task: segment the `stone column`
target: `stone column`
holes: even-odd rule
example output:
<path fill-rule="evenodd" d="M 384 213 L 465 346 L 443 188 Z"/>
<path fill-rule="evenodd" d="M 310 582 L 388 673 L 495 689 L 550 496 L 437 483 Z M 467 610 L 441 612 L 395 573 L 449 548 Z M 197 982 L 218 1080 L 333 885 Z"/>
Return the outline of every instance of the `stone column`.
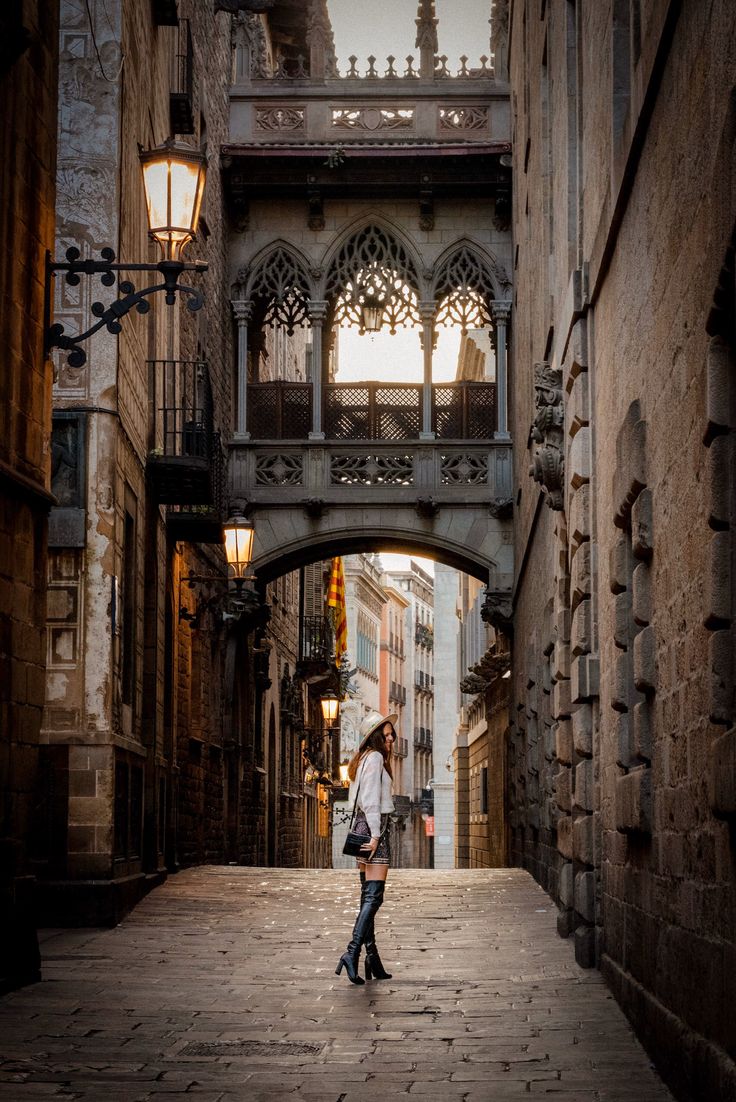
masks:
<path fill-rule="evenodd" d="M 247 429 L 247 394 L 248 372 L 248 326 L 252 312 L 252 302 L 247 300 L 235 300 L 231 302 L 238 329 L 237 356 L 237 396 L 236 419 L 234 437 L 241 440 L 249 439 L 250 435 Z"/>
<path fill-rule="evenodd" d="M 435 440 L 435 435 L 432 429 L 432 390 L 433 368 L 434 322 L 436 306 L 435 302 L 421 301 L 419 307 L 422 323 L 421 341 L 424 357 L 424 363 L 422 397 L 422 424 L 419 436 L 420 440 Z"/>
<path fill-rule="evenodd" d="M 497 429 L 494 435 L 495 439 L 504 440 L 510 440 L 508 429 L 507 404 L 507 355 L 506 334 L 507 324 L 511 309 L 511 301 L 494 301 L 491 305 L 491 310 L 496 332 L 496 385 Z"/>
<path fill-rule="evenodd" d="M 324 440 L 324 434 L 322 427 L 322 378 L 323 374 L 322 351 L 322 329 L 326 314 L 328 305 L 327 301 L 313 300 L 309 302 L 309 314 L 312 333 L 312 430 L 309 434 L 309 440 Z"/>

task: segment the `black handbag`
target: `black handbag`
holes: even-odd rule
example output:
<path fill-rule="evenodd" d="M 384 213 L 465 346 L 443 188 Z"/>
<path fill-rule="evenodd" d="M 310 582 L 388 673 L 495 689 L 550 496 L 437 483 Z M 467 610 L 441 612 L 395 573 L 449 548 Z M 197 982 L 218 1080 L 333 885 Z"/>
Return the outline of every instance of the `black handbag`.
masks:
<path fill-rule="evenodd" d="M 362 848 L 366 843 L 370 841 L 370 837 L 352 831 L 353 824 L 358 804 L 360 785 L 359 781 L 352 812 L 349 828 L 347 833 L 342 851 L 343 855 L 362 858 L 366 861 L 370 861 L 372 855 L 367 855 Z M 380 834 L 382 836 L 385 831 Z"/>

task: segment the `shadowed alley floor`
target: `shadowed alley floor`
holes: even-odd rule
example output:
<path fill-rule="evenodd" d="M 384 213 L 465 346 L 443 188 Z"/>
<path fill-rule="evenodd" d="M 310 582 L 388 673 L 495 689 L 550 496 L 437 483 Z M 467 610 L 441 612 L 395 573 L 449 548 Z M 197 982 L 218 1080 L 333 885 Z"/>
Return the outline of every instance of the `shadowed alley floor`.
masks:
<path fill-rule="evenodd" d="M 377 940 L 392 980 L 354 986 L 333 970 L 350 936 L 359 890 L 357 874 L 341 871 L 208 867 L 183 871 L 151 894 L 117 929 L 43 932 L 44 981 L 0 1000 L 0 1099 L 16 1102 L 47 1098 L 134 1102 L 194 1095 L 199 1102 L 292 1098 L 339 1102 L 398 1097 L 499 1102 L 551 1094 L 557 1102 L 664 1102 L 669 1096 L 598 973 L 580 969 L 574 962 L 572 944 L 557 937 L 554 905 L 528 874 L 519 870 L 391 871 L 384 906 L 376 918 Z"/>

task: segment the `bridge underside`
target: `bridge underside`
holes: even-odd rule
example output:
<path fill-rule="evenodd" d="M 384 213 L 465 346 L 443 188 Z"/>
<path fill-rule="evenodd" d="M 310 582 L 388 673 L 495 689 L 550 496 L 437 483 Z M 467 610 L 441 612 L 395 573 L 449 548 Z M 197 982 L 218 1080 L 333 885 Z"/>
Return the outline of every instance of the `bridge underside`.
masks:
<path fill-rule="evenodd" d="M 434 517 L 422 517 L 410 506 L 357 504 L 326 509 L 321 516 L 310 516 L 305 508 L 272 505 L 257 509 L 253 569 L 259 580 L 268 581 L 286 572 L 315 561 L 340 554 L 380 551 L 422 555 L 433 558 L 477 578 L 494 589 L 510 589 L 512 575 L 511 521 L 490 518 L 488 506 L 461 506 L 441 508 Z"/>

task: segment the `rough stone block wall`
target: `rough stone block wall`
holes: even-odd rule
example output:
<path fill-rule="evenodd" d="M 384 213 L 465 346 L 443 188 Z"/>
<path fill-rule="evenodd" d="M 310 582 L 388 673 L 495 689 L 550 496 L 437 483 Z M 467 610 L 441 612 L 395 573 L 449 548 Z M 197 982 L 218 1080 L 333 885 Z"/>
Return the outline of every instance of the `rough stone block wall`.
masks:
<path fill-rule="evenodd" d="M 2 898 L 3 934 L 0 956 L 0 985 L 30 978 L 39 967 L 33 928 L 29 858 L 46 859 L 45 848 L 30 854 L 29 843 L 35 836 L 40 732 L 45 691 L 46 540 L 47 536 L 51 370 L 44 354 L 44 255 L 53 245 L 58 57 L 58 5 L 39 5 L 28 0 L 17 6 L 28 44 L 13 57 L 6 49 L 6 64 L 0 81 L 4 118 L 0 143 L 0 326 L 4 360 L 0 376 L 0 792 L 0 894 Z"/>
<path fill-rule="evenodd" d="M 515 236 L 518 249 L 513 326 L 513 414 L 518 574 L 515 593 L 514 720 L 509 756 L 514 861 L 526 864 L 554 895 L 560 908 L 560 933 L 574 934 L 577 960 L 600 967 L 667 1078 L 683 1098 L 730 1098 L 736 1088 L 734 1017 L 734 860 L 732 604 L 733 262 L 736 185 L 733 166 L 736 15 L 731 4 L 660 1 L 630 24 L 630 4 L 548 5 L 542 19 L 524 22 L 524 5 L 515 6 L 510 72 L 515 96 Z M 544 806 L 535 769 L 539 713 L 535 664 L 550 643 L 555 786 L 559 878 L 555 889 L 542 838 L 534 833 L 535 803 Z M 553 602 L 553 636 L 534 636 L 543 609 Z M 542 500 L 527 474 L 530 457 L 545 491 Z M 559 372 L 559 401 L 548 394 L 553 372 Z M 530 423 L 538 431 L 525 455 Z"/>

